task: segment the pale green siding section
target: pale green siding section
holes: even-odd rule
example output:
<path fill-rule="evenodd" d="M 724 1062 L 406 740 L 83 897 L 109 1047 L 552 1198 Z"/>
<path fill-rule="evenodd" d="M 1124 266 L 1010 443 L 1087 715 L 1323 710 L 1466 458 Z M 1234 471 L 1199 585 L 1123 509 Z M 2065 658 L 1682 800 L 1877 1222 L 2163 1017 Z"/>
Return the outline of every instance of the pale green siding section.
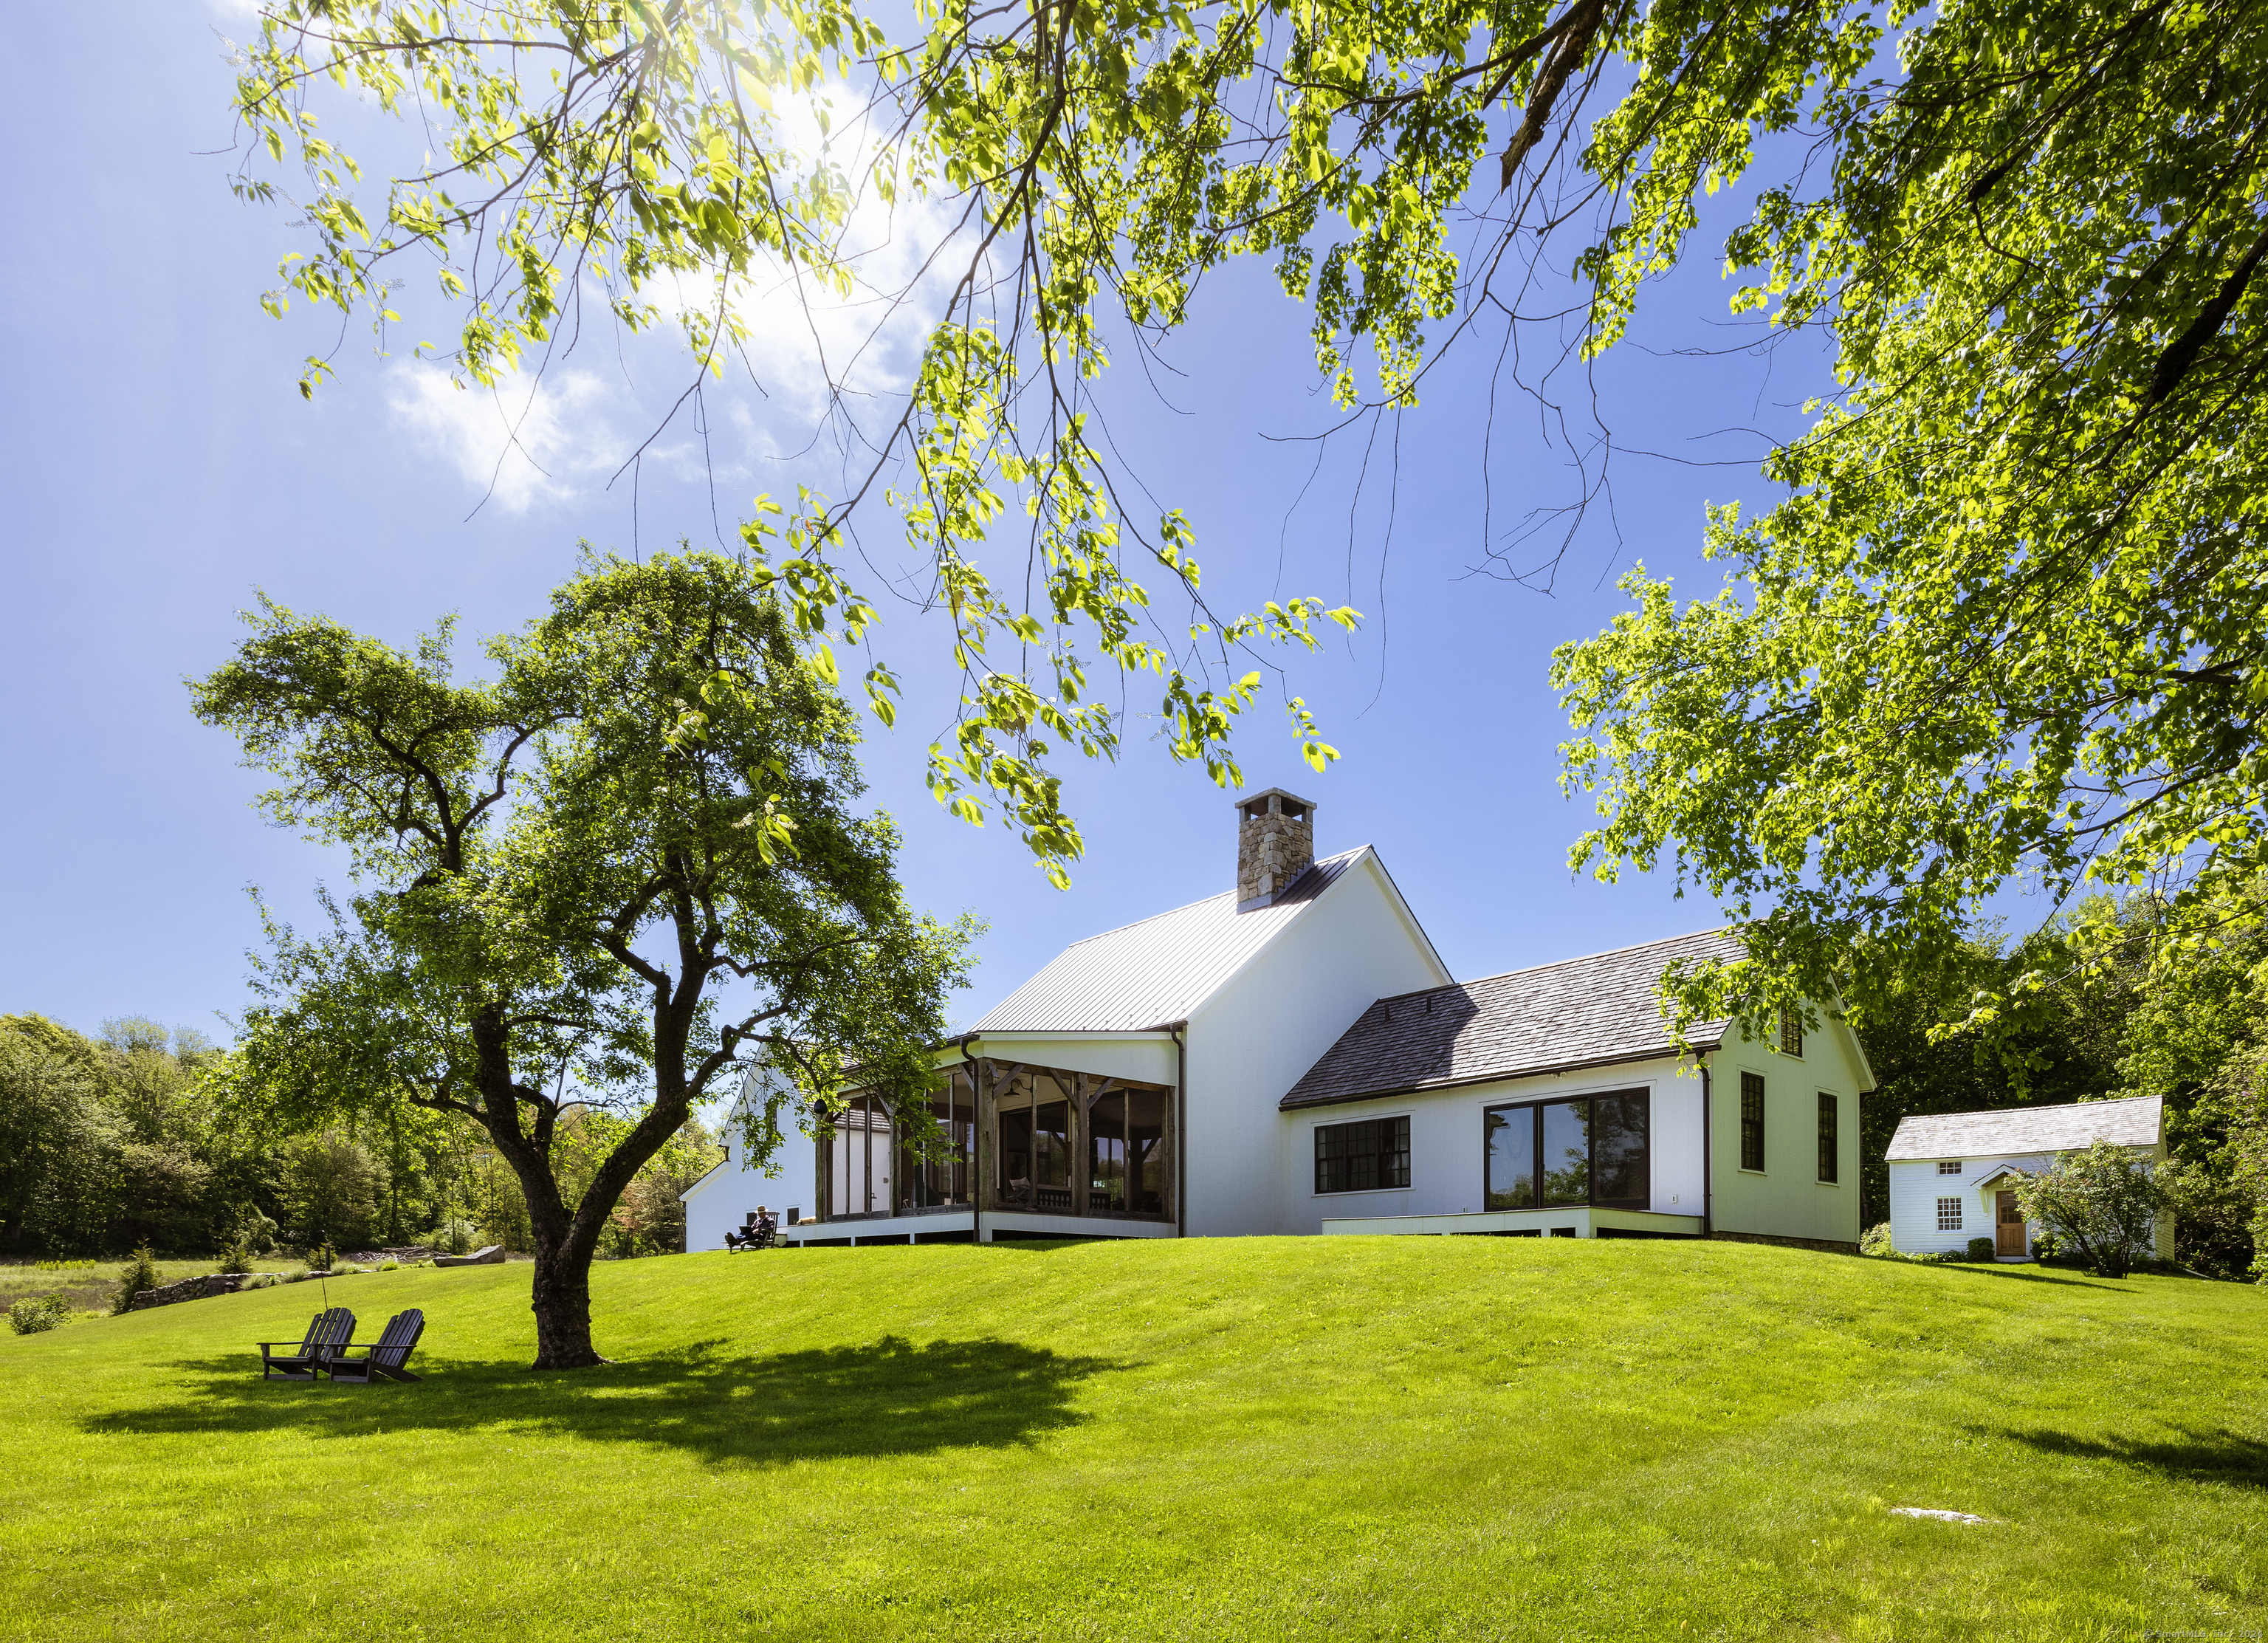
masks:
<path fill-rule="evenodd" d="M 1800 1057 L 1782 1055 L 1762 1036 L 1742 1040 L 1737 1025 L 1727 1029 L 1725 1045 L 1706 1057 L 1712 1080 L 1711 1128 L 1713 1226 L 1717 1231 L 1856 1243 L 1859 1234 L 1859 1101 L 1863 1074 L 1846 1029 L 1822 1021 L 1820 1030 L 1807 1035 Z M 1761 1073 L 1765 1089 L 1764 1169 L 1755 1173 L 1741 1168 L 1741 1073 Z M 1836 1095 L 1838 1111 L 1838 1180 L 1830 1185 L 1817 1180 L 1817 1095 L 1823 1092 Z"/>

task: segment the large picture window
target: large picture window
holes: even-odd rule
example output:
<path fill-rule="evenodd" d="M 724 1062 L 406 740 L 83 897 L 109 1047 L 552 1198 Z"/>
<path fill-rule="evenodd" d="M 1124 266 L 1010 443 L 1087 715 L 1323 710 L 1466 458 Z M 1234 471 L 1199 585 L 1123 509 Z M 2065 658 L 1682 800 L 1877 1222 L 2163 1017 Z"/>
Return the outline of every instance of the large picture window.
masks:
<path fill-rule="evenodd" d="M 1764 1168 L 1764 1079 L 1760 1073 L 1742 1072 L 1741 1086 L 1740 1131 L 1741 1168 L 1761 1173 Z"/>
<path fill-rule="evenodd" d="M 1642 1088 L 1582 1098 L 1493 1108 L 1484 1111 L 1485 1204 L 1491 1210 L 1526 1209 L 1587 1205 L 1645 1210 L 1650 1203 L 1649 1094 Z"/>
<path fill-rule="evenodd" d="M 1406 1116 L 1320 1126 L 1315 1131 L 1315 1192 L 1329 1193 L 1407 1188 L 1410 1183 L 1410 1119 Z"/>

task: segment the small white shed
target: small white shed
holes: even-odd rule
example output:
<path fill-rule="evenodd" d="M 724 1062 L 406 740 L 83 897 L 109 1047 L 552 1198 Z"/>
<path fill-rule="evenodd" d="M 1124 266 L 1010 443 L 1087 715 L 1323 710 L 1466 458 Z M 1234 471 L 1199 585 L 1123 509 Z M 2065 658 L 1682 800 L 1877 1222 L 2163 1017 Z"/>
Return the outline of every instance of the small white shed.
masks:
<path fill-rule="evenodd" d="M 2101 1138 L 2124 1146 L 2153 1166 L 2164 1157 L 2161 1099 L 2151 1096 L 2056 1105 L 1910 1116 L 1902 1119 L 1887 1151 L 1892 1245 L 1902 1253 L 1958 1252 L 1977 1236 L 1993 1236 L 1997 1259 L 2031 1259 L 2034 1227 L 2025 1222 L 2017 1206 L 2012 1176 L 2043 1170 L 2060 1153 L 2084 1148 Z M 2156 1254 L 2162 1259 L 2172 1256 L 2172 1227 L 2162 1221 L 2155 1229 Z"/>

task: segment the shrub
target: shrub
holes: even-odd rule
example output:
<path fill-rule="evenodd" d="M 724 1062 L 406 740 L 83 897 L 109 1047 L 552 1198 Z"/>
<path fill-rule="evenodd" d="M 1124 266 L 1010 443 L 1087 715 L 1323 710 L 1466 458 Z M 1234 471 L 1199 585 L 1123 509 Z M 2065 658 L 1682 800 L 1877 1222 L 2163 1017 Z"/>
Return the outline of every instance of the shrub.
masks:
<path fill-rule="evenodd" d="M 217 1269 L 222 1274 L 241 1274 L 249 1272 L 252 1269 L 253 1250 L 248 1238 L 240 1234 L 223 1253 Z"/>
<path fill-rule="evenodd" d="M 1867 1229 L 1862 1235 L 1859 1244 L 1860 1254 L 1870 1256 L 1882 1256 L 1896 1254 L 1889 1223 L 1884 1222 Z"/>
<path fill-rule="evenodd" d="M 466 1219 L 452 1217 L 438 1224 L 423 1241 L 451 1256 L 469 1253 L 476 1245 L 475 1239 L 478 1229 Z"/>
<path fill-rule="evenodd" d="M 65 1297 L 58 1293 L 41 1297 L 27 1297 L 18 1300 L 8 1310 L 8 1322 L 16 1334 L 27 1335 L 52 1330 L 69 1320 L 73 1310 Z"/>
<path fill-rule="evenodd" d="M 361 1269 L 350 1262 L 334 1259 L 328 1268 L 329 1274 L 335 1276 L 344 1276 L 358 1272 Z"/>
<path fill-rule="evenodd" d="M 376 1270 L 382 1272 L 399 1270 L 400 1264 L 396 1259 L 389 1257 L 381 1260 L 378 1264 Z"/>
<path fill-rule="evenodd" d="M 326 1243 L 309 1248 L 305 1257 L 309 1271 L 328 1271 L 334 1270 L 335 1252 L 330 1244 Z"/>
<path fill-rule="evenodd" d="M 264 1255 L 276 1249 L 279 1228 L 277 1223 L 254 1205 L 247 1205 L 240 1218 L 238 1241 L 254 1253 Z"/>
<path fill-rule="evenodd" d="M 268 1288 L 275 1286 L 279 1280 L 276 1275 L 270 1273 L 256 1273 L 249 1275 L 239 1287 L 246 1291 Z"/>
<path fill-rule="evenodd" d="M 1980 1262 L 1991 1261 L 1996 1258 L 1997 1249 L 1994 1238 L 1985 1235 L 1980 1235 L 1968 1240 L 1967 1253 L 1970 1260 Z"/>
<path fill-rule="evenodd" d="M 2062 1153 L 2047 1171 L 2016 1183 L 2018 1201 L 2027 1219 L 2042 1224 L 2092 1270 L 2105 1277 L 2124 1278 L 2138 1260 L 2149 1261 L 2157 1216 L 2172 1211 L 2163 1191 L 2148 1169 L 2117 1145 L 2099 1139 L 2084 1150 Z"/>
<path fill-rule="evenodd" d="M 163 1281 L 148 1245 L 144 1245 L 136 1251 L 129 1264 L 120 1278 L 112 1308 L 114 1316 L 129 1311 L 135 1297 L 144 1291 L 162 1287 Z"/>

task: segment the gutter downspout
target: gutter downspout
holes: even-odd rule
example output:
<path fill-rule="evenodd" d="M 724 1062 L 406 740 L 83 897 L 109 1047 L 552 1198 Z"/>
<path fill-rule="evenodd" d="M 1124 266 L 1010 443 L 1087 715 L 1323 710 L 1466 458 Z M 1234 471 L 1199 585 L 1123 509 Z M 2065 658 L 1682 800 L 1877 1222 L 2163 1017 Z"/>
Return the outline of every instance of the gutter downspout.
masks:
<path fill-rule="evenodd" d="M 1713 1234 L 1712 1205 L 1713 1176 L 1712 1156 L 1712 1076 L 1705 1051 L 1700 1066 L 1704 1130 L 1702 1154 L 1705 1177 L 1702 1236 L 1705 1239 Z"/>
<path fill-rule="evenodd" d="M 1174 1161 L 1176 1177 L 1174 1197 L 1176 1237 L 1186 1237 L 1186 1202 L 1187 1110 L 1185 1092 L 1186 1079 L 1186 1044 L 1182 1035 L 1188 1024 L 1186 1020 L 1167 1025 L 1166 1028 L 1175 1043 L 1177 1057 L 1175 1093 L 1176 1110 Z"/>

